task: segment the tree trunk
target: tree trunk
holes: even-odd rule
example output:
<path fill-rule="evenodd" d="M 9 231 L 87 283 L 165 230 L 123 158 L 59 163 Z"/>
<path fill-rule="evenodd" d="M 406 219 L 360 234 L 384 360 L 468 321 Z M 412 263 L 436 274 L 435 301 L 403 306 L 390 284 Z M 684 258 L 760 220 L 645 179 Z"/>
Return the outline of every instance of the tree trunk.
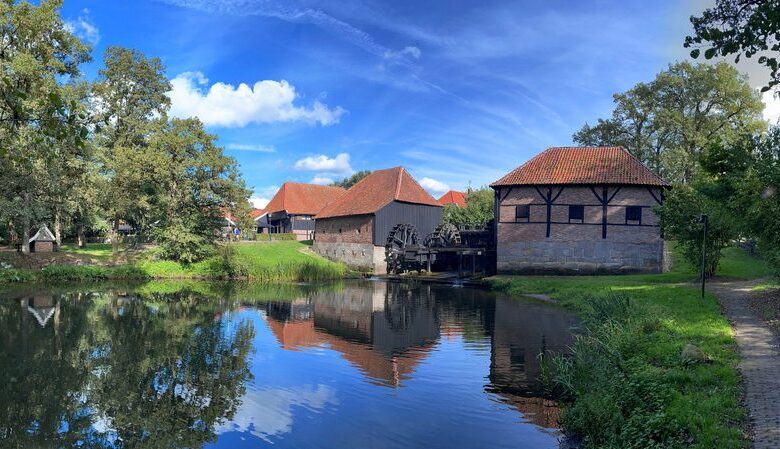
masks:
<path fill-rule="evenodd" d="M 58 207 L 55 211 L 54 222 L 54 234 L 57 247 L 60 247 L 62 244 L 62 232 L 61 213 Z"/>
<path fill-rule="evenodd" d="M 119 251 L 119 218 L 115 216 L 112 231 L 111 237 L 112 249 L 112 254 L 117 255 Z"/>
<path fill-rule="evenodd" d="M 26 213 L 22 215 L 22 254 L 26 255 L 30 255 L 30 215 Z M 26 205 L 30 204 L 30 194 L 25 192 L 24 197 L 25 206 Z"/>
<path fill-rule="evenodd" d="M 86 239 L 84 225 L 80 223 L 77 227 L 77 233 L 78 247 L 81 248 L 85 248 L 86 246 Z"/>
<path fill-rule="evenodd" d="M 17 244 L 19 239 L 16 230 L 16 225 L 13 220 L 9 220 L 8 227 L 9 225 L 9 234 L 10 244 L 12 248 L 15 248 Z"/>

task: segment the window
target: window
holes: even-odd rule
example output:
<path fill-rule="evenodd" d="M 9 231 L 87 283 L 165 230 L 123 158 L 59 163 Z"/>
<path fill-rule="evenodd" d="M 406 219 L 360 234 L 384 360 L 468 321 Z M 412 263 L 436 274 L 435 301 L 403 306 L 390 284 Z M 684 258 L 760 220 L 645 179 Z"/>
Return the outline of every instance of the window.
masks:
<path fill-rule="evenodd" d="M 626 223 L 631 222 L 637 222 L 641 225 L 642 212 L 642 208 L 639 206 L 626 206 Z"/>
<path fill-rule="evenodd" d="M 569 222 L 578 222 L 582 223 L 584 220 L 584 206 L 580 205 L 569 205 Z"/>
<path fill-rule="evenodd" d="M 517 205 L 516 208 L 516 222 L 529 222 L 530 214 L 530 205 Z"/>

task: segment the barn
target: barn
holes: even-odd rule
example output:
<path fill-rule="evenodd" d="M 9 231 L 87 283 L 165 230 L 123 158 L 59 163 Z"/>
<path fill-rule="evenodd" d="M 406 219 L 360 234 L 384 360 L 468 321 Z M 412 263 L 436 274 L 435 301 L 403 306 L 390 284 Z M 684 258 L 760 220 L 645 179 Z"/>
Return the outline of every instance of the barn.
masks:
<path fill-rule="evenodd" d="M 664 191 L 670 185 L 622 147 L 554 147 L 544 151 L 491 185 L 495 192 L 497 271 L 503 273 L 589 274 L 602 273 L 659 272 L 663 270 L 667 259 L 659 221 L 652 207 L 662 204 Z"/>
<path fill-rule="evenodd" d="M 346 194 L 346 190 L 340 187 L 325 186 L 312 184 L 289 182 L 285 182 L 265 208 L 269 228 L 271 233 L 294 233 L 297 240 L 311 240 L 313 236 L 315 227 L 314 222 L 314 216 L 321 211 L 323 207 Z"/>
<path fill-rule="evenodd" d="M 424 190 L 403 167 L 396 167 L 388 169 L 375 171 L 349 189 L 345 195 L 323 208 L 316 217 L 314 251 L 332 260 L 343 262 L 355 268 L 380 274 L 386 273 L 384 247 L 390 232 L 396 224 L 412 224 L 416 229 L 418 235 L 424 236 L 432 232 L 442 219 L 442 205 Z"/>

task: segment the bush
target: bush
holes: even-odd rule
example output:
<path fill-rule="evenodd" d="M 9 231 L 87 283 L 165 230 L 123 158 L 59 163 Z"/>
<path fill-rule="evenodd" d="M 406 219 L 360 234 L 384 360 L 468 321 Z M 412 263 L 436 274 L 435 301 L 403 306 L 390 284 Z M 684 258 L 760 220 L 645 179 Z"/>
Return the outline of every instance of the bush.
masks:
<path fill-rule="evenodd" d="M 545 362 L 544 376 L 552 394 L 570 403 L 562 415 L 561 426 L 569 434 L 582 436 L 586 447 L 613 448 L 665 448 L 685 445 L 688 432 L 680 427 L 666 411 L 674 394 L 670 385 L 663 383 L 661 370 L 644 361 L 639 353 L 648 335 L 659 327 L 658 320 L 645 316 L 623 293 L 586 298 L 583 332 L 577 337 L 569 355 L 554 355 Z"/>
<path fill-rule="evenodd" d="M 159 229 L 156 233 L 156 239 L 159 245 L 159 253 L 162 258 L 176 261 L 188 264 L 202 260 L 214 253 L 214 242 L 207 239 L 203 236 L 192 232 L 183 224 L 179 223 L 174 223 L 165 228 Z"/>
<path fill-rule="evenodd" d="M 249 269 L 245 263 L 240 258 L 237 253 L 236 249 L 233 244 L 229 243 L 226 244 L 218 245 L 216 260 L 214 262 L 213 269 L 218 276 L 228 278 L 236 278 L 247 277 L 249 274 Z"/>

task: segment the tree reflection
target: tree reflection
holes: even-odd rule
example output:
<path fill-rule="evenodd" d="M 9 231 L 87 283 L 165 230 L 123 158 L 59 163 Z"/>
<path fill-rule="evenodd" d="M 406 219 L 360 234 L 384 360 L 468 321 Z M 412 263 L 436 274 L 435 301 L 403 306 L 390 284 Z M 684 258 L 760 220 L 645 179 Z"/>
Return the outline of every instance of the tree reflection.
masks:
<path fill-rule="evenodd" d="M 250 323 L 237 323 L 221 317 L 225 307 L 193 294 L 182 293 L 164 295 L 120 296 L 112 293 L 96 294 L 75 293 L 51 298 L 58 310 L 43 328 L 25 304 L 25 298 L 0 304 L 0 345 L 0 437 L 4 447 L 195 448 L 215 439 L 214 427 L 232 417 L 244 392 L 244 385 L 251 375 L 247 363 L 254 331 Z"/>

